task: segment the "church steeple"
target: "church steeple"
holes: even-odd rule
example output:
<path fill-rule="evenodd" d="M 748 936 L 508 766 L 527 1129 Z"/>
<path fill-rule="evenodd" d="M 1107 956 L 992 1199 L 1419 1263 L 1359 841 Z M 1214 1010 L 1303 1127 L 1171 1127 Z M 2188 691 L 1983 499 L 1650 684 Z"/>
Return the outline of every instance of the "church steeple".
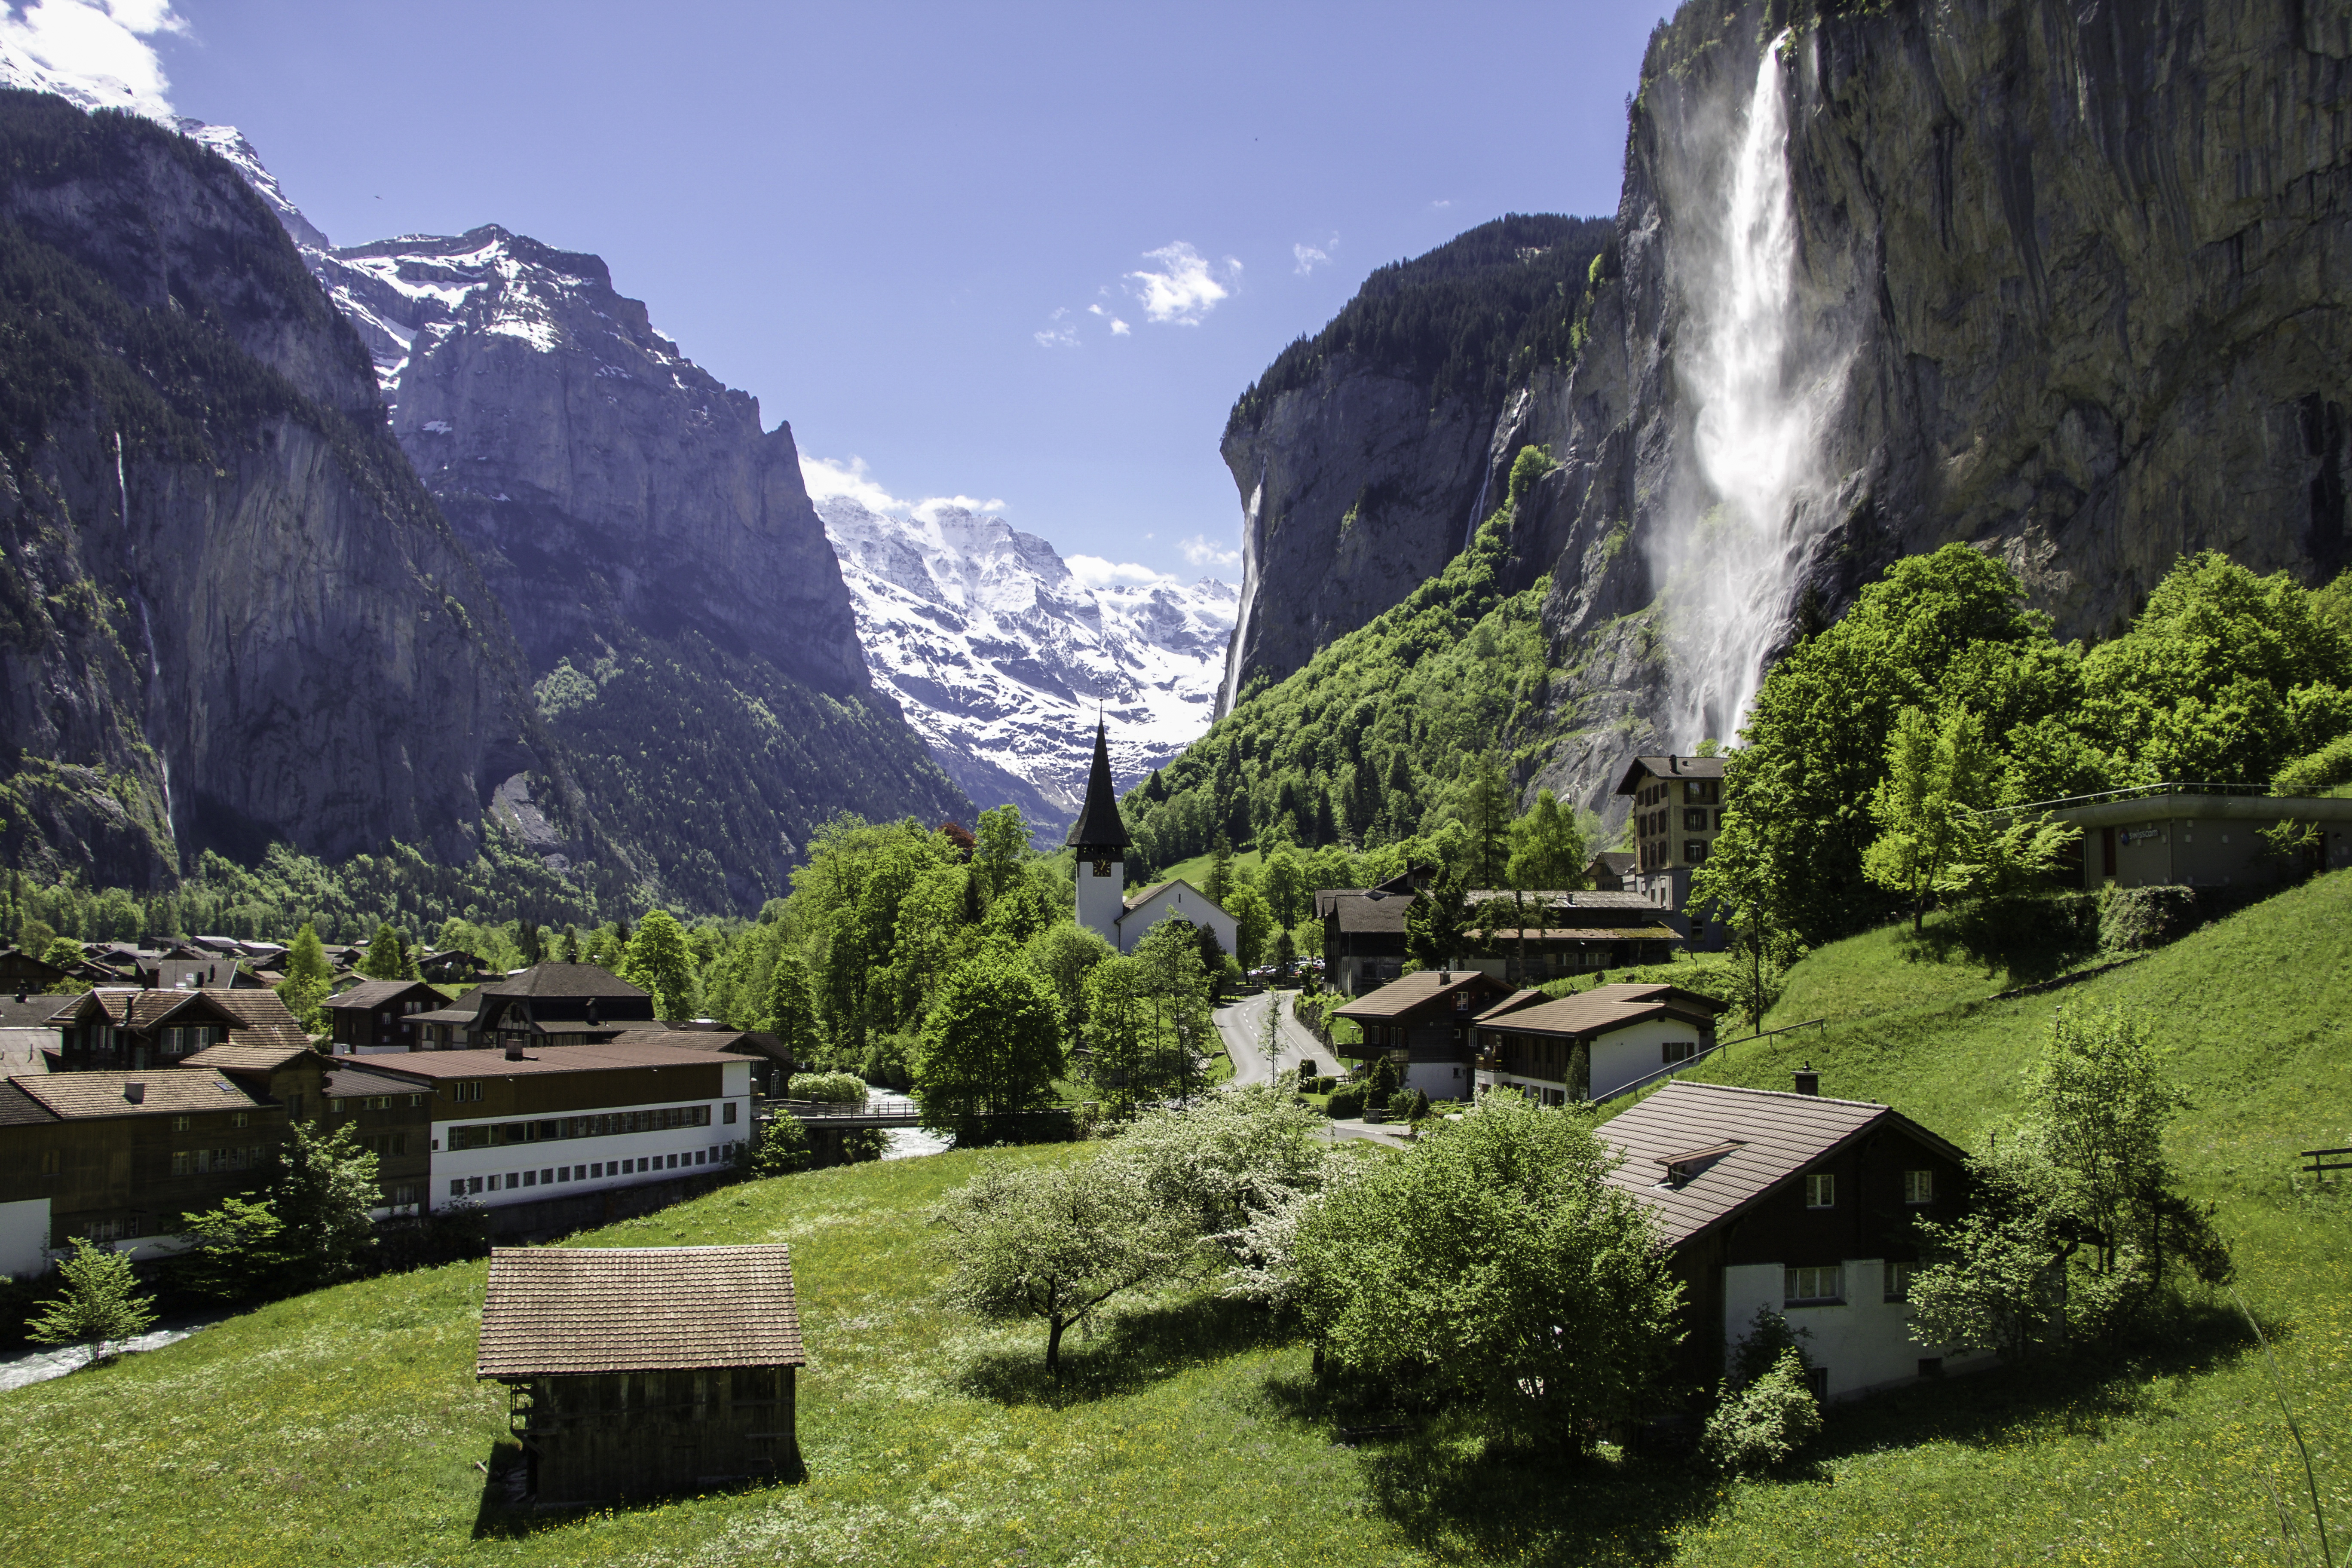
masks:
<path fill-rule="evenodd" d="M 1085 803 L 1067 842 L 1077 850 L 1079 859 L 1121 858 L 1118 853 L 1132 843 L 1118 810 L 1108 752 L 1106 726 L 1099 721 Z"/>

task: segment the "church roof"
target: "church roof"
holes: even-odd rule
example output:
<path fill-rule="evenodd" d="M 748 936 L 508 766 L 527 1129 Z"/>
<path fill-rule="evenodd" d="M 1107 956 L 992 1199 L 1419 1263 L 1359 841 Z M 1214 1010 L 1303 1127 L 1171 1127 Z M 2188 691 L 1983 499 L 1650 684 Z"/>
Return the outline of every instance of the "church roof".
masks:
<path fill-rule="evenodd" d="M 1107 729 L 1098 721 L 1093 758 L 1084 805 L 1067 842 L 1077 848 L 1124 848 L 1131 843 L 1118 808 L 1107 744 Z"/>

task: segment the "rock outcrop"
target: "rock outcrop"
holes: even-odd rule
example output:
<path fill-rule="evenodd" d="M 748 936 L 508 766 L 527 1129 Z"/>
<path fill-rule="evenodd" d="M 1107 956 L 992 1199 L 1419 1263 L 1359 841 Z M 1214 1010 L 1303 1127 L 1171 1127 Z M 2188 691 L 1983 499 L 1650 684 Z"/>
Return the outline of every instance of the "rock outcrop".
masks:
<path fill-rule="evenodd" d="M 561 793 L 561 763 L 551 757 L 499 606 L 386 431 L 367 353 L 311 282 L 278 222 L 230 166 L 172 131 L 119 113 L 87 114 L 55 96 L 5 90 L 0 103 L 0 660 L 6 676 L 0 705 L 0 843 L 13 864 L 154 888 L 207 848 L 247 858 L 278 839 L 332 858 L 397 839 L 469 858 L 497 781 L 535 770 Z"/>
<path fill-rule="evenodd" d="M 1164 581 L 1090 585 L 1078 580 L 1049 543 L 994 518 L 937 504 L 910 519 L 876 512 L 842 495 L 816 503 L 856 604 L 860 634 L 874 681 L 892 694 L 951 778 L 979 805 L 1017 804 L 1045 841 L 1058 845 L 1084 795 L 1097 712 L 1108 721 L 1115 777 L 1129 786 L 1200 735 L 1220 687 L 1237 596 L 1232 585 L 1207 579 L 1191 584 Z"/>

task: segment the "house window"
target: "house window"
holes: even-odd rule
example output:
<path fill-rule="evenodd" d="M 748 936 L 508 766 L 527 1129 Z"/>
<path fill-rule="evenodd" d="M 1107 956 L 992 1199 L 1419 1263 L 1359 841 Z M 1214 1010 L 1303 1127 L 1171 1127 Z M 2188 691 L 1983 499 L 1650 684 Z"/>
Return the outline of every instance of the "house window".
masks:
<path fill-rule="evenodd" d="M 241 1129 L 247 1126 L 250 1113 L 240 1111 L 233 1114 L 232 1122 L 234 1128 Z"/>
<path fill-rule="evenodd" d="M 450 1194 L 453 1198 L 465 1195 L 466 1186 L 466 1181 L 462 1178 L 452 1179 L 450 1185 Z"/>
<path fill-rule="evenodd" d="M 55 1175 L 60 1173 L 60 1151 L 52 1149 L 43 1151 L 40 1157 L 40 1173 L 44 1175 Z"/>
<path fill-rule="evenodd" d="M 1842 1266 L 1813 1268 L 1790 1268 L 1785 1269 L 1784 1304 L 1792 1305 L 1839 1301 L 1843 1294 Z"/>
<path fill-rule="evenodd" d="M 1888 1302 L 1906 1301 L 1916 1265 L 1913 1262 L 1891 1261 L 1885 1265 L 1884 1300 Z"/>
<path fill-rule="evenodd" d="M 1708 841 L 1700 839 L 1686 839 L 1684 847 L 1684 859 L 1694 866 L 1704 862 L 1707 854 Z"/>
<path fill-rule="evenodd" d="M 735 1124 L 738 1119 L 738 1107 L 734 1102 L 730 1101 L 724 1106 L 723 1116 L 723 1121 L 727 1124 Z"/>
<path fill-rule="evenodd" d="M 1835 1178 L 1832 1173 L 1808 1174 L 1805 1179 L 1805 1203 L 1808 1209 L 1824 1209 L 1835 1206 Z"/>
<path fill-rule="evenodd" d="M 1904 1173 L 1904 1202 L 1916 1205 L 1934 1202 L 1933 1170 L 1906 1170 Z"/>
<path fill-rule="evenodd" d="M 175 1132 L 184 1132 L 190 1130 L 191 1123 L 190 1117 L 184 1115 L 175 1115 L 171 1120 L 171 1130 Z"/>
<path fill-rule="evenodd" d="M 467 1178 L 467 1190 L 468 1194 L 478 1194 L 483 1191 L 483 1179 L 479 1177 Z"/>
<path fill-rule="evenodd" d="M 395 1206 L 412 1205 L 418 1201 L 419 1188 L 414 1184 L 395 1184 L 391 1190 L 390 1196 L 392 1204 Z"/>
<path fill-rule="evenodd" d="M 1693 808 L 1683 811 L 1683 824 L 1685 832 L 1706 832 L 1708 826 L 1708 813 L 1706 809 Z"/>
<path fill-rule="evenodd" d="M 454 1087 L 454 1099 L 460 1102 L 482 1100 L 483 1097 L 484 1084 L 478 1080 L 457 1082 Z"/>
<path fill-rule="evenodd" d="M 189 1151 L 178 1151 L 172 1153 L 170 1170 L 172 1175 L 175 1177 L 186 1176 L 194 1173 L 194 1153 Z"/>
<path fill-rule="evenodd" d="M 1688 1060 L 1696 1056 L 1697 1048 L 1696 1041 L 1668 1041 L 1662 1044 L 1662 1061 L 1666 1064 L 1673 1064 Z"/>

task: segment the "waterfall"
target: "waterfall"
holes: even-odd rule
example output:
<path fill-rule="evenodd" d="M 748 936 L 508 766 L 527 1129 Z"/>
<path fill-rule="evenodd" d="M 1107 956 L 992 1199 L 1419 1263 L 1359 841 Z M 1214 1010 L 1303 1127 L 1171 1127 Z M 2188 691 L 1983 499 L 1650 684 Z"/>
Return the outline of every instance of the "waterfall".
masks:
<path fill-rule="evenodd" d="M 147 707 L 148 717 L 147 729 L 152 736 L 154 732 L 154 708 L 161 690 L 160 669 L 149 605 L 144 595 L 135 590 L 147 656 L 148 679 Z M 176 837 L 176 816 L 173 799 L 167 745 L 158 743 L 154 747 L 159 763 L 167 826 Z"/>
<path fill-rule="evenodd" d="M 1244 576 L 1236 621 L 1229 645 L 1225 682 L 1215 717 L 1231 713 L 1237 701 L 1244 654 L 1260 581 L 1257 551 L 1258 524 L 1265 487 L 1264 468 L 1245 510 L 1244 533 Z"/>
<path fill-rule="evenodd" d="M 127 531 L 129 519 L 128 512 L 127 477 L 125 472 L 122 439 L 119 430 L 116 434 L 116 463 L 120 507 L 119 519 L 120 526 Z"/>
<path fill-rule="evenodd" d="M 1671 635 L 1678 668 L 1669 743 L 1685 748 L 1706 737 L 1731 742 L 1760 685 L 1766 659 L 1782 637 L 1795 584 L 1832 519 L 1819 501 L 1822 430 L 1837 411 L 1849 353 L 1828 330 L 1806 321 L 1800 300 L 1796 227 L 1788 166 L 1789 134 L 1781 54 L 1786 32 L 1764 51 L 1741 119 L 1711 249 L 1693 272 L 1694 349 L 1681 373 L 1696 411 L 1695 443 L 1698 468 L 1718 505 L 1679 507 L 1664 544 Z"/>

